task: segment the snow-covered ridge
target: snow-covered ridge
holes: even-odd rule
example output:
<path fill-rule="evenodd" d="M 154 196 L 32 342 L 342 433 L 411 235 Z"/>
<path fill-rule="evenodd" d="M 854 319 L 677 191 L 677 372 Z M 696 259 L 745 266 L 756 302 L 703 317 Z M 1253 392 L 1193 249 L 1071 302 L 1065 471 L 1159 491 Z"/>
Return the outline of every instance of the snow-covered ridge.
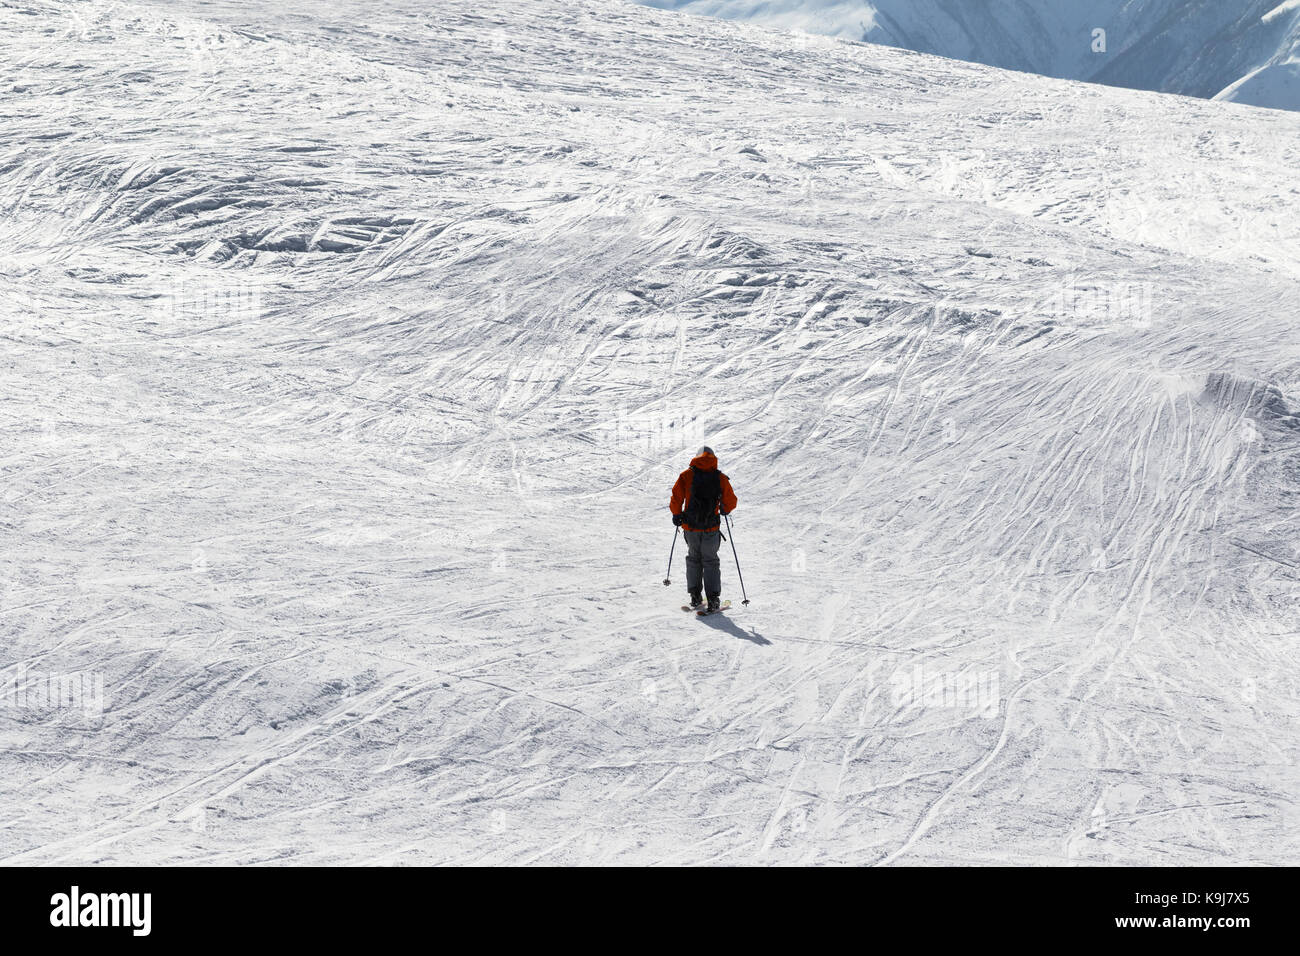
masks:
<path fill-rule="evenodd" d="M 1284 0 L 1284 2 L 1280 3 L 1273 9 L 1264 15 L 1261 19 L 1262 23 L 1270 24 L 1276 20 L 1288 15 L 1300 12 L 1300 0 Z"/>
<path fill-rule="evenodd" d="M 653 6 L 743 20 L 890 45 L 1044 75 L 1281 108 L 1300 109 L 1300 99 L 1285 79 L 1295 71 L 1288 65 L 1300 47 L 1300 5 L 1264 0 L 1045 0 L 870 0 L 643 0 Z"/>
<path fill-rule="evenodd" d="M 1300 377 L 1295 305 L 1300 287 L 1300 115 L 1034 77 L 930 56 L 594 0 L 390 0 L 368 3 L 79 3 L 15 0 L 0 8 L 0 699 L 0 863 L 1291 863 L 1297 861 L 1296 458 Z M 740 495 L 733 533 L 752 603 L 706 625 L 682 613 L 681 544 L 665 590 L 670 482 L 706 440 Z M 87 676 L 104 706 L 57 707 L 26 694 L 40 675 Z"/>

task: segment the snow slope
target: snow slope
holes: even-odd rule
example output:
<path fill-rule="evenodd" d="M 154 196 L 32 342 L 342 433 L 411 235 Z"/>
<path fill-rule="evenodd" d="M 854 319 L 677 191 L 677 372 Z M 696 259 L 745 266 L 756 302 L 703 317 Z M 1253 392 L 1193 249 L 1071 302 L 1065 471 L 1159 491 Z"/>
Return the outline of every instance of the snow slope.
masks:
<path fill-rule="evenodd" d="M 1300 7 L 1290 0 L 991 0 L 657 0 L 643 0 L 652 6 L 708 15 L 755 21 L 774 26 L 873 42 L 1042 75 L 1209 98 L 1221 94 L 1252 73 L 1268 72 L 1235 96 L 1220 97 L 1254 105 L 1300 110 L 1300 102 L 1286 78 L 1291 71 L 1279 67 L 1300 54 Z M 1105 32 L 1104 49 L 1094 44 L 1097 29 Z"/>
<path fill-rule="evenodd" d="M 914 54 L 605 2 L 383 0 L 367 4 L 133 4 L 13 0 L 0 7 L 0 313 L 3 317 L 0 548 L 0 862 L 14 863 L 1296 863 L 1298 464 L 1300 116 L 1033 77 Z M 752 604 L 704 622 L 682 613 L 682 548 L 664 589 L 670 481 L 703 440 L 714 446 L 741 499 L 733 531 Z M 29 688 L 52 675 L 102 680 L 103 705 L 49 707 Z M 740 598 L 726 544 L 725 594 Z"/>
<path fill-rule="evenodd" d="M 1262 67 L 1250 73 L 1216 95 L 1215 99 L 1274 109 L 1295 109 L 1295 104 L 1300 103 L 1300 60 L 1291 60 Z"/>

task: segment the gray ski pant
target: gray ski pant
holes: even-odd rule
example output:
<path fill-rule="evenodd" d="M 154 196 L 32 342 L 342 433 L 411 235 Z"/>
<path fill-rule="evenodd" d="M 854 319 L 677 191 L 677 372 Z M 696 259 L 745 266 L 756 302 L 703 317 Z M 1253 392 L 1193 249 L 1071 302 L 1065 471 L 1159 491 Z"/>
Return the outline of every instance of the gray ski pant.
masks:
<path fill-rule="evenodd" d="M 702 587 L 707 597 L 718 597 L 721 593 L 720 561 L 718 556 L 721 537 L 719 530 L 705 532 L 693 531 L 685 531 L 684 536 L 688 549 L 686 561 L 688 591 L 699 591 Z"/>

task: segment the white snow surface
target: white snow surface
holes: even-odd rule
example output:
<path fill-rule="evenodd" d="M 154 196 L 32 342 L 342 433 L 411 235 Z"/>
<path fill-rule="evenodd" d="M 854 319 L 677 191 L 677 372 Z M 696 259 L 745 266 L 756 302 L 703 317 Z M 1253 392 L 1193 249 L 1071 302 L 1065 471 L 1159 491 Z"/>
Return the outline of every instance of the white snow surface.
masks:
<path fill-rule="evenodd" d="M 1300 53 L 1300 4 L 1270 0 L 882 0 L 642 0 L 650 5 L 699 14 L 760 22 L 770 26 L 862 40 L 1043 75 L 1211 98 L 1249 75 L 1284 63 Z M 1273 108 L 1300 109 L 1300 95 L 1280 79 L 1288 71 L 1270 68 L 1267 82 L 1256 83 L 1233 100 Z"/>
<path fill-rule="evenodd" d="M 0 742 L 0 862 L 27 863 L 1296 864 L 1298 498 L 1300 436 L 1300 115 L 1028 76 L 884 47 L 790 34 L 615 2 L 521 0 L 138 4 L 12 0 L 0 6 L 0 314 L 3 324 Z M 670 482 L 706 440 L 740 495 L 722 571 L 731 612 L 704 621 L 686 613 L 681 542 L 665 589 Z M 103 713 L 16 694 L 39 674 L 102 679 Z M 733 543 L 752 604 L 741 606 Z"/>

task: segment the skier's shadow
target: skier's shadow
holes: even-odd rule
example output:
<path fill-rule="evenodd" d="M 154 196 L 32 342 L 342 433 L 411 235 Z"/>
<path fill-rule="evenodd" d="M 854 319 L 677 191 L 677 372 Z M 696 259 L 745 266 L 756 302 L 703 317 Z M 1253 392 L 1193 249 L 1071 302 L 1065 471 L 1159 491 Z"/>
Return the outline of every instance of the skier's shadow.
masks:
<path fill-rule="evenodd" d="M 772 642 L 753 630 L 747 631 L 740 627 L 723 612 L 702 617 L 701 620 L 710 627 L 738 638 L 763 646 L 769 646 Z"/>

